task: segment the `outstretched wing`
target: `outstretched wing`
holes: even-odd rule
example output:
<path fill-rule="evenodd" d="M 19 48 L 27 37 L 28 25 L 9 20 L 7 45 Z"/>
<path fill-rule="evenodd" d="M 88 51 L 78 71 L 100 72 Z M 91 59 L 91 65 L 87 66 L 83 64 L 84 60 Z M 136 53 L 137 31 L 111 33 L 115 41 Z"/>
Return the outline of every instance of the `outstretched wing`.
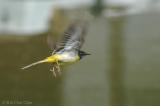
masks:
<path fill-rule="evenodd" d="M 81 48 L 84 42 L 84 38 L 86 34 L 86 29 L 87 31 L 86 26 L 87 28 L 87 23 L 83 21 L 77 21 L 73 23 L 72 23 L 64 33 L 64 35 L 62 37 L 61 41 L 56 45 L 56 49 L 55 50 L 57 51 L 62 50 L 66 50 L 79 49 Z"/>

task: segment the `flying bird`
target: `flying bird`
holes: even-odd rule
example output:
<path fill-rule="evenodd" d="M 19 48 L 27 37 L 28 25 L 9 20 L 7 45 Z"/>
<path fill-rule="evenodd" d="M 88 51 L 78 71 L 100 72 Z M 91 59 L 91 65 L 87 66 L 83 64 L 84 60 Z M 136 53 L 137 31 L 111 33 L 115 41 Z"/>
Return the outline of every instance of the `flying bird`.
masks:
<path fill-rule="evenodd" d="M 53 68 L 50 70 L 52 71 L 54 76 L 56 77 L 58 72 L 58 74 L 61 74 L 61 66 L 70 63 L 74 63 L 80 60 L 85 56 L 90 54 L 85 52 L 81 50 L 82 44 L 83 46 L 85 35 L 86 37 L 87 23 L 84 21 L 75 21 L 70 25 L 64 33 L 61 39 L 55 43 L 54 48 L 54 49 L 51 56 L 47 57 L 44 59 L 39 61 L 26 66 L 21 69 L 26 69 L 32 66 L 42 63 L 49 63 L 53 64 Z"/>

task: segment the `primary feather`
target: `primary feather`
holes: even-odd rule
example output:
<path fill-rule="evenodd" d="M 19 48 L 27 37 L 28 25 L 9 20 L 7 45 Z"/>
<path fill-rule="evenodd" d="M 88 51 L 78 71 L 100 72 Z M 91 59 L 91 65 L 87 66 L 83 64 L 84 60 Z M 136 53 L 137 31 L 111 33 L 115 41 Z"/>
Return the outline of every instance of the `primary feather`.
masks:
<path fill-rule="evenodd" d="M 86 24 L 88 24 L 84 21 L 77 21 L 73 23 L 72 23 L 66 31 L 65 31 L 63 36 L 62 37 L 61 41 L 58 43 L 57 44 L 55 50 L 58 51 L 71 50 L 75 49 L 79 50 L 82 46 L 84 42 L 84 38 L 86 34 Z"/>

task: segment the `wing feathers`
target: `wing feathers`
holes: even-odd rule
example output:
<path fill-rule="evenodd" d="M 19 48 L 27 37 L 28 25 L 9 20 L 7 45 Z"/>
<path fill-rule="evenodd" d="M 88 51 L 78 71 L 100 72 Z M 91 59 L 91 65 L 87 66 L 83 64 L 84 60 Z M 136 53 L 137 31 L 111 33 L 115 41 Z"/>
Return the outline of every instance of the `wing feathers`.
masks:
<path fill-rule="evenodd" d="M 64 33 L 64 35 L 63 35 L 61 40 L 56 46 L 56 51 L 58 51 L 64 49 L 66 50 L 79 49 L 81 48 L 84 42 L 84 38 L 86 34 L 86 25 L 87 23 L 83 21 L 77 21 L 73 23 L 72 23 Z"/>

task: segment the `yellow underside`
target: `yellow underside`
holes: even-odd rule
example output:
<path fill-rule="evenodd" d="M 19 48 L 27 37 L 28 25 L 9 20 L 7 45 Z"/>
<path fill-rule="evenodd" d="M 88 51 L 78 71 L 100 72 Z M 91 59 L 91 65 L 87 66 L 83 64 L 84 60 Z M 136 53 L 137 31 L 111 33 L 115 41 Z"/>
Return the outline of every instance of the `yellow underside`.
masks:
<path fill-rule="evenodd" d="M 50 56 L 45 59 L 46 62 L 51 63 L 55 63 L 59 61 L 61 58 L 62 60 L 62 56 L 57 54 Z M 61 62 L 60 65 L 63 65 L 64 63 L 66 64 L 67 63 L 68 64 L 77 62 L 79 60 L 79 56 L 76 56 L 74 60 L 67 62 L 62 63 L 64 62 Z"/>
<path fill-rule="evenodd" d="M 60 55 L 56 54 L 51 56 L 50 56 L 43 60 L 30 64 L 22 68 L 22 69 L 26 69 L 35 65 L 42 63 L 57 63 L 58 66 L 58 64 L 61 65 L 65 65 L 77 62 L 80 58 L 78 57 L 80 56 L 77 56 L 73 58 L 72 59 L 67 61 L 68 62 L 60 62 L 65 58 L 63 56 L 65 55 Z"/>

